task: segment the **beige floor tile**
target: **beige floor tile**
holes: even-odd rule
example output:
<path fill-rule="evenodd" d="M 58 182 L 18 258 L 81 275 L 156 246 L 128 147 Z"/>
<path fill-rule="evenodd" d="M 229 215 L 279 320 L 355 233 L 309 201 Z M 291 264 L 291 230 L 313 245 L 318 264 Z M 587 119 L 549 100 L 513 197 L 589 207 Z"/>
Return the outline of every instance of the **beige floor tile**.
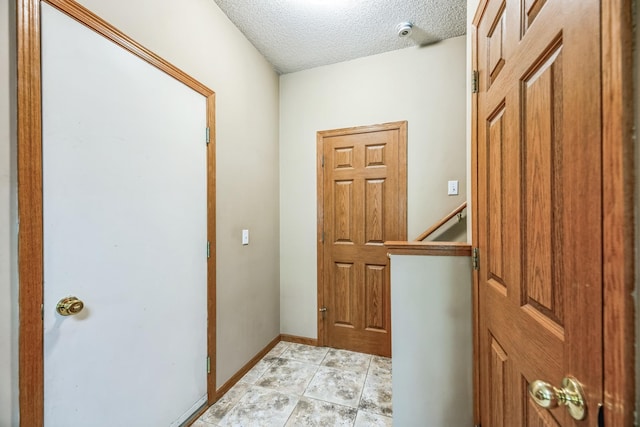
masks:
<path fill-rule="evenodd" d="M 298 397 L 255 386 L 251 386 L 249 389 L 236 405 L 219 423 L 220 427 L 280 427 L 284 426 L 298 402 Z"/>
<path fill-rule="evenodd" d="M 217 426 L 221 421 L 239 401 L 249 389 L 251 385 L 243 382 L 239 382 L 233 387 L 221 398 L 202 415 L 199 419 L 207 423 L 210 423 Z"/>
<path fill-rule="evenodd" d="M 302 395 L 309 383 L 318 369 L 318 366 L 287 359 L 276 359 L 274 362 L 266 371 L 255 383 L 255 385 L 280 391 L 280 392 L 298 395 Z"/>
<path fill-rule="evenodd" d="M 320 367 L 305 392 L 304 396 L 352 407 L 357 408 L 364 383 L 365 378 L 365 374 L 325 367 Z"/>
<path fill-rule="evenodd" d="M 369 413 L 361 410 L 358 411 L 354 427 L 390 427 L 393 425 L 392 418 L 378 414 Z"/>
<path fill-rule="evenodd" d="M 329 349 L 325 347 L 317 347 L 301 344 L 291 343 L 289 347 L 282 353 L 281 357 L 298 361 L 319 365 L 326 355 Z"/>
<path fill-rule="evenodd" d="M 385 376 L 368 375 L 366 379 L 359 405 L 359 409 L 369 412 L 388 416 L 392 416 L 392 389 L 390 381 Z"/>
<path fill-rule="evenodd" d="M 327 427 L 329 426 L 338 427 L 342 426 L 347 427 L 352 427 L 356 417 L 357 410 L 353 408 L 313 399 L 302 397 L 298 403 L 285 427 Z"/>
<path fill-rule="evenodd" d="M 328 367 L 347 370 L 357 372 L 362 372 L 366 373 L 369 368 L 371 360 L 371 355 L 336 349 L 330 349 L 322 362 L 322 365 Z"/>

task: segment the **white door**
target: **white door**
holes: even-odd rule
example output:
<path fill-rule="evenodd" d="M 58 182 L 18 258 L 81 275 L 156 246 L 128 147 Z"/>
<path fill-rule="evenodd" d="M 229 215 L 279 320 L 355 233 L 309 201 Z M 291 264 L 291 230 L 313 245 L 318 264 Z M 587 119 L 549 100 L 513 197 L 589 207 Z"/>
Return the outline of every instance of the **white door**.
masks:
<path fill-rule="evenodd" d="M 44 389 L 45 421 L 46 427 L 101 426 L 177 426 L 207 400 L 206 181 L 206 98 L 51 7 L 43 3 L 42 18 L 44 285 Z M 84 302 L 84 309 L 77 315 L 62 316 L 55 311 L 58 301 L 72 294 Z"/>

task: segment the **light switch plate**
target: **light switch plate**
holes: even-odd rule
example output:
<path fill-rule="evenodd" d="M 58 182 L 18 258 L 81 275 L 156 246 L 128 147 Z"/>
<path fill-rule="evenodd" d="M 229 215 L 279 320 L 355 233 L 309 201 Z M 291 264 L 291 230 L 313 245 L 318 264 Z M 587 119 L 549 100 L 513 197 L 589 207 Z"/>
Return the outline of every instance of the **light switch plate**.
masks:
<path fill-rule="evenodd" d="M 458 195 L 458 180 L 451 180 L 449 181 L 448 182 L 448 195 Z"/>
<path fill-rule="evenodd" d="M 249 230 L 247 229 L 243 229 L 242 232 L 242 245 L 248 245 L 249 243 Z"/>

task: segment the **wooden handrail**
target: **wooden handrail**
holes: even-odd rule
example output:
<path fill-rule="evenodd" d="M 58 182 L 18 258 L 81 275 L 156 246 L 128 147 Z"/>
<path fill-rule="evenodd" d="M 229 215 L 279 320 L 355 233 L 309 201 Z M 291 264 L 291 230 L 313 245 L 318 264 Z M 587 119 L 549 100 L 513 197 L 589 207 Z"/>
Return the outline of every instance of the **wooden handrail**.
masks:
<path fill-rule="evenodd" d="M 451 219 L 458 214 L 468 206 L 466 201 L 451 212 L 429 228 L 418 237 L 414 241 L 422 241 L 425 239 Z"/>
<path fill-rule="evenodd" d="M 388 251 L 388 255 L 416 255 L 439 256 L 471 256 L 471 244 L 463 242 L 434 242 L 388 241 L 384 243 Z"/>

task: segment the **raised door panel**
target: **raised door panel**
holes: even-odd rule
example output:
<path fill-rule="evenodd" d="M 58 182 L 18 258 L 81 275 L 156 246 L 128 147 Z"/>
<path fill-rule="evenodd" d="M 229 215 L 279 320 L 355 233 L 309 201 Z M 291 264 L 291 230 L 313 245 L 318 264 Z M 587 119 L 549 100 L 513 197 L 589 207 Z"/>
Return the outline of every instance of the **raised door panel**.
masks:
<path fill-rule="evenodd" d="M 506 61 L 505 56 L 506 16 L 506 5 L 504 0 L 497 9 L 494 16 L 488 33 L 486 39 L 488 55 L 486 56 L 489 81 L 491 83 L 495 82 L 504 66 Z"/>
<path fill-rule="evenodd" d="M 489 390 L 489 400 L 491 403 L 491 425 L 497 427 L 509 427 L 508 412 L 508 399 L 511 392 L 509 384 L 509 369 L 510 361 L 508 355 L 497 340 L 492 336 L 490 336 L 489 345 L 490 352 L 488 376 Z"/>
<path fill-rule="evenodd" d="M 333 198 L 332 203 L 334 215 L 333 222 L 333 238 L 335 244 L 355 244 L 355 225 L 358 218 L 356 216 L 356 208 L 354 199 L 356 191 L 352 180 L 343 180 L 333 182 Z"/>
<path fill-rule="evenodd" d="M 560 39 L 551 46 L 537 66 L 522 80 L 522 120 L 523 134 L 522 143 L 524 152 L 523 161 L 523 215 L 524 227 L 523 246 L 525 255 L 523 259 L 522 305 L 528 304 L 535 308 L 546 318 L 561 327 L 563 323 L 563 304 L 561 288 L 563 265 L 561 261 L 563 232 L 562 227 L 563 204 L 562 195 L 562 92 L 562 45 Z"/>
<path fill-rule="evenodd" d="M 334 264 L 333 278 L 334 280 L 333 286 L 334 316 L 334 326 L 343 327 L 353 328 L 355 325 L 354 300 L 355 296 L 355 268 L 353 263 L 340 263 L 338 262 Z"/>
<path fill-rule="evenodd" d="M 386 290 L 389 286 L 389 273 L 387 265 L 378 265 L 366 264 L 365 269 L 365 323 L 364 327 L 368 330 L 386 333 L 389 329 L 388 320 L 385 315 L 386 311 L 386 307 L 390 304 L 388 292 Z"/>
<path fill-rule="evenodd" d="M 488 192 L 487 215 L 486 219 L 489 237 L 488 242 L 488 273 L 491 279 L 504 288 L 506 294 L 503 271 L 504 255 L 503 226 L 505 222 L 504 205 L 503 175 L 501 173 L 503 167 L 505 123 L 505 107 L 502 103 L 498 108 L 489 118 L 486 123 L 487 153 L 487 168 Z"/>
<path fill-rule="evenodd" d="M 364 223 L 364 243 L 368 245 L 382 245 L 385 240 L 384 224 L 386 219 L 384 206 L 385 198 L 385 179 L 368 179 L 364 184 L 365 188 L 364 193 L 365 202 Z"/>
<path fill-rule="evenodd" d="M 524 13 L 522 15 L 522 22 L 523 34 L 529 29 L 548 0 L 521 0 Z"/>

